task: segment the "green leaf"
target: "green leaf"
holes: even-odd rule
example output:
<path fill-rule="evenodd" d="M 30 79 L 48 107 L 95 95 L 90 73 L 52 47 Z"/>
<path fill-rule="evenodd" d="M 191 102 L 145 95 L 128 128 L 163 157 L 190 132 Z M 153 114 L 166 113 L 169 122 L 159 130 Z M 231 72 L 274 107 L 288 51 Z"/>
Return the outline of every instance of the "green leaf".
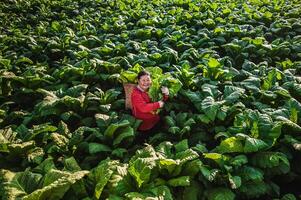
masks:
<path fill-rule="evenodd" d="M 64 159 L 64 169 L 68 171 L 73 172 L 80 171 L 81 169 L 74 157 L 71 157 Z"/>
<path fill-rule="evenodd" d="M 177 154 L 173 157 L 178 160 L 180 165 L 187 163 L 189 161 L 191 161 L 195 159 L 199 158 L 199 157 L 198 153 L 191 149 L 187 149 L 187 150 L 181 152 L 175 153 Z"/>
<path fill-rule="evenodd" d="M 0 63 L 1 67 L 3 67 L 5 69 L 10 70 L 11 68 L 11 60 L 7 59 L 0 58 Z"/>
<path fill-rule="evenodd" d="M 201 160 L 196 159 L 196 160 L 191 161 L 186 163 L 184 166 L 184 167 L 181 172 L 181 175 L 186 175 L 192 177 L 193 177 L 199 173 L 201 168 L 203 164 Z"/>
<path fill-rule="evenodd" d="M 51 24 L 51 28 L 55 31 L 59 31 L 61 28 L 61 26 L 59 22 L 57 21 L 53 21 Z"/>
<path fill-rule="evenodd" d="M 179 127 L 173 126 L 175 127 L 171 127 L 168 129 L 168 133 L 169 132 L 175 135 L 179 133 L 181 129 Z"/>
<path fill-rule="evenodd" d="M 220 170 L 214 169 L 209 170 L 207 167 L 203 166 L 201 166 L 200 169 L 202 174 L 208 181 L 212 182 L 217 179 L 219 171 Z"/>
<path fill-rule="evenodd" d="M 74 183 L 81 179 L 90 172 L 86 171 L 79 171 L 71 174 L 70 172 L 67 176 L 59 177 L 57 177 L 55 181 L 48 185 L 43 187 L 43 188 L 36 190 L 32 193 L 23 197 L 24 200 L 53 200 L 62 198 L 64 195 Z"/>
<path fill-rule="evenodd" d="M 241 178 L 242 177 L 237 176 L 233 176 L 229 175 L 229 181 L 231 189 L 236 189 L 240 187 L 241 185 L 241 181 L 242 183 Z"/>
<path fill-rule="evenodd" d="M 198 182 L 191 180 L 191 182 L 190 186 L 186 186 L 184 189 L 183 195 L 183 199 L 196 200 L 200 199 L 203 192 L 202 189 L 201 185 Z"/>
<path fill-rule="evenodd" d="M 256 152 L 269 147 L 265 142 L 259 139 L 253 138 L 246 138 L 245 143 L 245 145 L 243 149 L 245 153 Z"/>
<path fill-rule="evenodd" d="M 53 161 L 53 158 L 48 158 L 43 161 L 43 162 L 33 169 L 33 172 L 36 172 L 41 174 L 45 174 L 51 170 L 52 169 L 56 169 L 55 165 Z"/>
<path fill-rule="evenodd" d="M 286 194 L 280 199 L 283 200 L 297 200 L 297 198 L 292 194 Z"/>
<path fill-rule="evenodd" d="M 241 169 L 240 167 L 238 172 L 240 176 L 241 176 L 244 181 L 251 181 L 258 182 L 263 180 L 264 176 L 264 172 L 262 170 L 249 166 L 243 166 Z"/>
<path fill-rule="evenodd" d="M 43 124 L 33 126 L 33 131 L 32 129 L 31 134 L 27 134 L 24 139 L 25 140 L 31 140 L 33 139 L 38 135 L 42 133 L 44 133 L 53 132 L 57 130 L 57 127 L 50 125 L 47 123 Z"/>
<path fill-rule="evenodd" d="M 29 64 L 33 64 L 33 61 L 27 57 L 20 57 L 20 59 L 19 57 L 16 63 L 16 64 L 25 63 Z"/>
<path fill-rule="evenodd" d="M 110 116 L 105 114 L 100 114 L 99 113 L 95 114 L 95 116 L 96 122 L 98 127 L 101 128 L 108 126 L 109 126 L 110 118 Z"/>
<path fill-rule="evenodd" d="M 286 155 L 280 152 L 259 152 L 253 156 L 251 160 L 253 165 L 260 167 L 264 169 L 268 169 L 267 173 L 278 174 L 284 174 L 289 172 L 290 170 L 290 164 Z"/>
<path fill-rule="evenodd" d="M 136 72 L 130 71 L 125 71 L 121 72 L 121 77 L 120 77 L 123 83 L 136 83 L 137 77 L 138 74 Z"/>
<path fill-rule="evenodd" d="M 171 159 L 159 159 L 159 160 L 158 164 L 159 163 L 158 167 L 159 165 L 159 170 L 162 171 L 165 169 L 167 170 L 169 174 L 172 174 L 176 167 L 176 166 L 180 165 L 178 164 L 180 163 L 175 160 Z"/>
<path fill-rule="evenodd" d="M 89 153 L 92 154 L 98 153 L 101 152 L 110 152 L 113 150 L 108 146 L 103 144 L 95 143 L 89 143 Z"/>
<path fill-rule="evenodd" d="M 203 114 L 197 114 L 196 116 L 196 120 L 197 120 L 203 123 L 208 124 L 212 121 L 209 119 L 211 118 L 207 117 L 207 115 Z"/>
<path fill-rule="evenodd" d="M 93 183 L 95 186 L 94 193 L 94 197 L 98 199 L 99 199 L 101 195 L 104 188 L 110 179 L 113 173 L 113 170 L 117 163 L 116 161 L 112 161 L 109 159 L 105 159 L 107 160 L 102 161 L 96 168 L 92 169 L 89 175 L 88 176 L 89 179 L 93 181 Z"/>
<path fill-rule="evenodd" d="M 173 200 L 174 199 L 172 194 L 171 193 L 170 189 L 166 186 L 162 185 L 164 186 L 160 186 L 153 188 L 152 188 L 148 191 L 150 192 L 156 197 L 159 199 L 169 200 Z"/>
<path fill-rule="evenodd" d="M 176 153 L 187 150 L 189 148 L 188 144 L 188 140 L 186 139 L 184 140 L 183 140 L 176 144 L 174 146 L 176 150 Z"/>
<path fill-rule="evenodd" d="M 219 153 L 203 153 L 204 158 L 209 159 L 214 161 L 218 164 L 220 165 L 218 166 L 223 166 L 225 161 L 228 160 L 228 157 Z"/>
<path fill-rule="evenodd" d="M 214 58 L 210 58 L 208 64 L 209 67 L 211 68 L 215 68 L 219 66 L 220 66 L 220 64 L 218 60 Z"/>
<path fill-rule="evenodd" d="M 161 68 L 159 67 L 148 67 L 144 69 L 149 72 L 151 75 L 153 79 L 159 78 L 162 74 L 163 72 Z"/>
<path fill-rule="evenodd" d="M 286 118 L 281 116 L 276 117 L 276 119 L 280 121 L 281 121 L 281 123 L 283 124 L 279 124 L 278 129 L 275 130 L 275 131 L 277 130 L 277 132 L 272 132 L 274 133 L 278 133 L 279 137 L 281 133 L 281 128 L 282 126 L 280 125 L 283 125 L 289 127 L 291 130 L 299 132 L 301 131 L 301 127 L 297 124 Z"/>
<path fill-rule="evenodd" d="M 123 121 L 116 123 L 110 124 L 110 126 L 105 130 L 104 134 L 106 137 L 113 138 L 114 135 L 117 129 L 129 126 L 130 124 L 131 123 L 127 120 L 123 120 Z"/>
<path fill-rule="evenodd" d="M 255 77 L 251 77 L 247 78 L 248 79 L 242 81 L 241 84 L 243 86 L 247 89 L 255 92 L 259 92 L 260 91 L 260 87 L 261 81 L 259 78 Z"/>
<path fill-rule="evenodd" d="M 124 158 L 125 154 L 128 152 L 127 149 L 123 148 L 118 148 L 114 149 L 111 153 L 113 155 L 118 157 L 119 158 Z"/>
<path fill-rule="evenodd" d="M 249 198 L 255 199 L 256 198 L 260 197 L 262 195 L 267 193 L 268 192 L 268 188 L 267 184 L 262 181 L 258 181 L 260 182 L 249 182 L 242 184 L 242 185 L 239 189 L 240 192 Z"/>
<path fill-rule="evenodd" d="M 202 111 L 202 108 L 203 102 L 202 102 L 204 97 L 203 96 L 199 91 L 195 92 L 193 92 L 189 90 L 187 91 L 183 91 L 183 95 L 185 95 L 185 97 L 189 99 L 194 105 L 195 107 L 198 111 Z"/>
<path fill-rule="evenodd" d="M 23 155 L 25 154 L 30 150 L 35 148 L 35 142 L 33 141 L 27 141 L 29 142 L 24 142 L 20 144 L 9 144 L 8 147 L 9 152 L 13 155 Z"/>
<path fill-rule="evenodd" d="M 129 199 L 142 200 L 147 198 L 148 197 L 149 199 L 150 195 L 146 195 L 136 192 L 128 192 L 130 193 L 126 193 L 125 196 L 125 197 Z"/>
<path fill-rule="evenodd" d="M 184 186 L 189 186 L 190 184 L 190 177 L 188 176 L 180 176 L 182 177 L 175 178 L 168 180 L 167 184 L 168 182 L 168 186 L 169 185 L 173 187 Z"/>
<path fill-rule="evenodd" d="M 144 184 L 148 183 L 150 179 L 152 171 L 152 169 L 156 166 L 155 161 L 154 159 L 150 158 L 139 158 L 132 162 L 131 161 L 128 171 L 134 179 L 136 181 L 137 185 L 139 188 Z"/>
<path fill-rule="evenodd" d="M 202 105 L 201 107 L 204 112 L 208 118 L 212 121 L 214 121 L 216 117 L 218 110 L 220 106 L 223 102 L 224 101 L 219 102 L 218 100 L 217 102 L 213 99 L 214 98 L 209 96 L 207 97 L 202 101 Z"/>
<path fill-rule="evenodd" d="M 86 84 L 80 84 L 69 88 L 65 91 L 64 92 L 62 91 L 63 92 L 59 95 L 57 96 L 64 95 L 64 96 L 67 95 L 73 97 L 78 97 L 84 94 L 86 90 L 88 87 L 88 85 Z"/>
<path fill-rule="evenodd" d="M 15 199 L 26 196 L 27 194 L 31 193 L 36 190 L 39 186 L 40 182 L 42 179 L 42 175 L 35 173 L 30 172 L 29 169 L 28 169 L 23 172 L 14 173 L 7 170 L 1 170 L 0 172 L 1 178 L 2 176 L 3 186 L 2 184 L 4 195 L 3 193 L 3 198 L 11 199 Z"/>
<path fill-rule="evenodd" d="M 245 90 L 241 88 L 233 86 L 230 86 L 226 85 L 225 87 L 223 97 L 224 95 L 224 99 L 227 103 L 231 103 L 232 104 L 236 102 L 240 97 L 241 96 L 245 93 Z"/>
<path fill-rule="evenodd" d="M 57 133 L 51 133 L 51 137 L 50 137 L 56 145 L 62 149 L 63 150 L 67 150 L 67 145 L 69 141 L 69 139 L 62 135 Z"/>
<path fill-rule="evenodd" d="M 246 155 L 239 155 L 237 156 L 236 156 L 230 160 L 230 162 L 232 166 L 236 166 L 240 167 L 245 164 L 248 163 L 248 160 Z"/>
<path fill-rule="evenodd" d="M 218 187 L 219 188 L 210 189 L 208 192 L 208 200 L 233 200 L 235 199 L 235 195 L 230 189 L 226 188 Z"/>
<path fill-rule="evenodd" d="M 34 163 L 39 164 L 43 161 L 44 157 L 45 154 L 43 149 L 39 147 L 37 147 L 29 151 L 28 155 L 27 156 L 28 161 Z"/>
<path fill-rule="evenodd" d="M 113 145 L 115 146 L 119 145 L 122 141 L 129 138 L 133 138 L 134 136 L 134 131 L 132 127 L 125 127 L 122 131 L 116 138 L 115 140 L 114 138 Z"/>
<path fill-rule="evenodd" d="M 221 142 L 221 143 L 217 148 L 220 153 L 231 153 L 235 152 L 239 153 L 243 152 L 243 145 L 241 140 L 236 137 L 231 137 L 226 139 L 222 141 Z"/>

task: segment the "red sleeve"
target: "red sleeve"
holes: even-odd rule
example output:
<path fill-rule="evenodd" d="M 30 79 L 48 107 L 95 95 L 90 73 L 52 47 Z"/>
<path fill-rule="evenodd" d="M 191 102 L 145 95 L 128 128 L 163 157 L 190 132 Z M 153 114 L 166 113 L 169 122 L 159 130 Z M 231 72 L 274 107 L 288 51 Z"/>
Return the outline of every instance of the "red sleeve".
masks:
<path fill-rule="evenodd" d="M 142 96 L 134 91 L 133 92 L 131 98 L 132 102 L 132 106 L 136 108 L 139 112 L 146 113 L 148 113 L 159 108 L 160 108 L 159 102 L 150 103 L 146 103 L 146 102 L 142 97 Z"/>

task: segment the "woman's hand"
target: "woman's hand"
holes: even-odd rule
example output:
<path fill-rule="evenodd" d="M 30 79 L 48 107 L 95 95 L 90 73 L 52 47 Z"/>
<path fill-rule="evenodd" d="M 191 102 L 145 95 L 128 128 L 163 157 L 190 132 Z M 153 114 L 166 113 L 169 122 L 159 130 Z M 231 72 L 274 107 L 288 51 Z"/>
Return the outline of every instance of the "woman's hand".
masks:
<path fill-rule="evenodd" d="M 161 100 L 162 101 L 158 101 L 158 102 L 161 109 L 164 105 L 164 102 Z"/>
<path fill-rule="evenodd" d="M 169 89 L 167 87 L 163 86 L 162 88 L 161 86 L 161 90 L 163 94 L 168 96 L 169 94 Z"/>

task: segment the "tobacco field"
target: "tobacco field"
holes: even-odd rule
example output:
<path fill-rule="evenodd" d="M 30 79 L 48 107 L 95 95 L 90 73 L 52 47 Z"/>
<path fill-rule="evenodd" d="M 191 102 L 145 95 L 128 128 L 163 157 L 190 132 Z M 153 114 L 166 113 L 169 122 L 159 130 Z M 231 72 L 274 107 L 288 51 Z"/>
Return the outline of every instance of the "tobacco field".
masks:
<path fill-rule="evenodd" d="M 135 0 L 1 0 L 0 7 L 0 199 L 7 200 L 94 200 L 98 199 L 117 200 L 237 200 L 245 199 L 266 200 L 301 200 L 301 2 L 296 0 L 155 0 L 151 1 Z M 134 83 L 138 72 L 144 69 L 151 71 L 153 82 L 149 92 L 154 101 L 161 99 L 160 86 L 168 86 L 171 96 L 160 112 L 163 127 L 149 136 L 145 144 L 136 142 L 140 121 L 135 119 L 125 105 L 124 83 Z"/>

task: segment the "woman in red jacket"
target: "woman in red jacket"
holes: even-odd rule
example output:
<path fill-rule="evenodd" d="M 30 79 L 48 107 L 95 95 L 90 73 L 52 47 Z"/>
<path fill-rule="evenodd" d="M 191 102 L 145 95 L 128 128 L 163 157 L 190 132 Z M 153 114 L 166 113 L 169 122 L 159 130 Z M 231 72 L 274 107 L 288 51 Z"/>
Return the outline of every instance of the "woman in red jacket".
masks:
<path fill-rule="evenodd" d="M 156 110 L 163 107 L 164 105 L 164 101 L 168 99 L 169 91 L 167 87 L 163 87 L 161 88 L 163 95 L 164 95 L 163 100 L 156 102 L 151 102 L 151 100 L 147 92 L 149 88 L 151 85 L 151 80 L 150 73 L 146 71 L 141 71 L 138 75 L 138 83 L 137 87 L 134 88 L 132 93 L 131 96 L 132 108 L 132 112 L 135 118 L 142 120 L 142 124 L 139 126 L 138 130 L 142 131 L 146 131 L 151 129 L 158 123 L 160 119 L 159 115 L 156 114 Z"/>

